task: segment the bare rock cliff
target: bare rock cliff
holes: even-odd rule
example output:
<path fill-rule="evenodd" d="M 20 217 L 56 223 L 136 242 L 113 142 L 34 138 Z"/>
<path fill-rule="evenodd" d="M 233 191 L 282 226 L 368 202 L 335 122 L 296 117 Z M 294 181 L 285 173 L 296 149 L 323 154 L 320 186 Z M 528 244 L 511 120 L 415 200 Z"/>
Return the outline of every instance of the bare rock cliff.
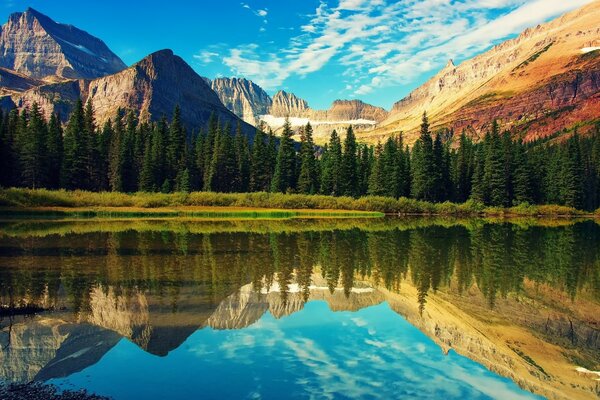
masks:
<path fill-rule="evenodd" d="M 29 8 L 25 12 L 12 14 L 6 24 L 2 26 L 0 34 L 0 66 L 36 78 L 42 78 L 49 75 L 56 75 L 68 78 L 83 78 L 90 79 L 115 73 L 126 68 L 122 60 L 111 51 L 103 41 L 73 26 L 57 23 L 48 17 L 35 10 Z"/>
<path fill-rule="evenodd" d="M 258 122 L 256 118 L 260 115 L 269 114 L 272 103 L 272 99 L 262 88 L 251 81 L 243 78 L 218 78 L 211 81 L 211 87 L 219 97 L 224 106 L 248 123 L 254 125 Z"/>

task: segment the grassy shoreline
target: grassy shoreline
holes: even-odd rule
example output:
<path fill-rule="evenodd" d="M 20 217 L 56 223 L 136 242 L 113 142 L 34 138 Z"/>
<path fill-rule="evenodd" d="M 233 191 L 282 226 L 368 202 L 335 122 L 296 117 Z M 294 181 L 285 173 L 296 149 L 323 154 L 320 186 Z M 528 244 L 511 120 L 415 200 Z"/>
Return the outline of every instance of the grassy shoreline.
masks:
<path fill-rule="evenodd" d="M 509 208 L 486 207 L 481 204 L 470 202 L 458 204 L 448 202 L 436 204 L 404 198 L 399 199 L 370 196 L 359 198 L 273 193 L 220 193 L 202 192 L 165 194 L 159 193 L 125 193 L 76 191 L 10 188 L 0 190 L 0 217 L 30 217 L 121 218 L 153 217 L 158 218 L 192 217 L 199 218 L 286 218 L 309 217 L 380 217 L 385 214 L 404 215 L 521 217 L 600 217 L 600 211 L 586 212 L 569 207 L 553 205 L 521 205 Z"/>

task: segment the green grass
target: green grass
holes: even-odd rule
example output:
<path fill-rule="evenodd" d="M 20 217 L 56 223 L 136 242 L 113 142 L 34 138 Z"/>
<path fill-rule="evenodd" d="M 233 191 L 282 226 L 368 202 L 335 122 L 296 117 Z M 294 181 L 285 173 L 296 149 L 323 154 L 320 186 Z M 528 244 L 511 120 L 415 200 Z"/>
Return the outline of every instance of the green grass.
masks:
<path fill-rule="evenodd" d="M 535 53 L 526 60 L 513 69 L 513 73 L 517 70 L 525 67 L 531 63 L 532 63 L 550 48 L 553 44 L 554 43 L 550 43 L 539 51 Z"/>
<path fill-rule="evenodd" d="M 523 205 L 506 209 L 488 207 L 471 201 L 461 204 L 447 202 L 437 204 L 410 199 L 369 196 L 359 198 L 293 194 L 269 193 L 264 192 L 231 194 L 203 192 L 166 194 L 158 193 L 135 193 L 131 194 L 107 192 L 98 193 L 82 191 L 54 191 L 42 189 L 0 189 L 0 215 L 4 217 L 24 217 L 29 216 L 95 218 L 131 218 L 150 217 L 163 218 L 186 217 L 209 218 L 277 218 L 312 217 L 353 217 L 380 216 L 384 214 L 411 215 L 484 216 L 508 217 L 521 216 L 528 217 L 551 216 L 584 216 L 584 212 L 569 207 L 548 205 Z"/>

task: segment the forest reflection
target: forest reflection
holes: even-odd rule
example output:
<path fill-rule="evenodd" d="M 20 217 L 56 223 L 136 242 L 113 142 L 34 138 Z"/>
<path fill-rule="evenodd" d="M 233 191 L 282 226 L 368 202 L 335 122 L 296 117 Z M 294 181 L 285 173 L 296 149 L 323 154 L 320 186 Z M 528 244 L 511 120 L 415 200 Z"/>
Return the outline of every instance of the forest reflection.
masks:
<path fill-rule="evenodd" d="M 354 226 L 342 222 L 320 223 L 312 229 L 285 230 L 271 229 L 207 229 L 208 224 L 201 226 L 154 224 L 137 229 L 135 223 L 109 230 L 91 226 L 48 224 L 46 232 L 37 224 L 34 232 L 12 224 L 0 225 L 0 304 L 13 307 L 42 304 L 48 307 L 65 307 L 76 314 L 90 310 L 90 293 L 97 287 L 114 290 L 117 295 L 132 296 L 141 291 L 158 296 L 176 312 L 182 297 L 182 290 L 191 291 L 204 303 L 216 304 L 249 282 L 256 292 L 265 291 L 277 283 L 283 303 L 287 301 L 291 287 L 298 287 L 305 301 L 309 298 L 311 282 L 315 273 L 323 277 L 331 293 L 339 286 L 348 296 L 358 280 L 393 291 L 401 291 L 403 282 L 408 280 L 417 288 L 420 311 L 425 310 L 429 293 L 452 286 L 460 293 L 475 288 L 484 295 L 489 307 L 493 308 L 499 298 L 522 293 L 524 282 L 550 286 L 574 299 L 583 292 L 596 302 L 600 299 L 600 226 L 590 221 L 553 226 L 479 222 L 440 224 L 403 223 L 388 221 Z"/>

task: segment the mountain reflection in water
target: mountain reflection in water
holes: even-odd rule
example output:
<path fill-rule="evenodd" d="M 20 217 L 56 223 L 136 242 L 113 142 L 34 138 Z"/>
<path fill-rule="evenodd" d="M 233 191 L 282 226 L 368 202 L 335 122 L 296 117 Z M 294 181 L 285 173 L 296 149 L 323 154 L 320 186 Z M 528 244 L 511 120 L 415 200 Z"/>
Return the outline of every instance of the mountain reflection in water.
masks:
<path fill-rule="evenodd" d="M 35 316 L 5 317 L 0 323 L 0 378 L 11 381 L 48 380 L 126 399 L 147 390 L 150 397 L 181 396 L 204 393 L 206 397 L 308 397 L 320 393 L 336 397 L 476 397 L 531 396 L 518 387 L 548 398 L 594 398 L 600 390 L 595 374 L 576 372 L 578 365 L 592 371 L 600 369 L 600 226 L 593 222 L 493 223 L 488 221 L 408 220 L 361 220 L 173 222 L 142 221 L 110 222 L 47 222 L 12 221 L 0 223 L 0 303 L 12 307 L 31 305 L 50 310 Z"/>

